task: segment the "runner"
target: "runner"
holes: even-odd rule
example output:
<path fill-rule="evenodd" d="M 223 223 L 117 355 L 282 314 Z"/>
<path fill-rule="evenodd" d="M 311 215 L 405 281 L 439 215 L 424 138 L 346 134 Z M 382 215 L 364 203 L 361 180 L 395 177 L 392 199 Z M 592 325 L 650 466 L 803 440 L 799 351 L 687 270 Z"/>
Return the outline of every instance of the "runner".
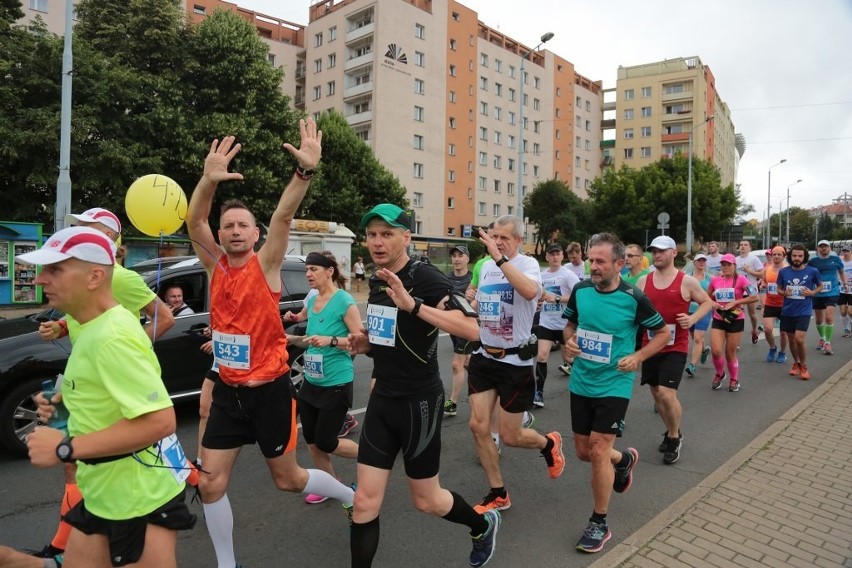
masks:
<path fill-rule="evenodd" d="M 742 240 L 739 245 L 740 254 L 736 259 L 736 263 L 737 271 L 745 275 L 748 280 L 749 284 L 757 290 L 758 281 L 763 277 L 763 263 L 756 257 L 750 255 L 751 251 L 751 246 L 748 240 Z M 752 344 L 756 344 L 759 338 L 760 327 L 757 320 L 756 311 L 757 302 L 745 304 L 747 309 L 752 328 L 751 339 Z M 755 294 L 759 299 L 759 294 Z"/>
<path fill-rule="evenodd" d="M 830 242 L 826 240 L 820 240 L 817 247 L 817 255 L 807 261 L 808 265 L 817 269 L 820 273 L 820 278 L 823 286 L 820 292 L 816 294 L 813 300 L 813 307 L 819 338 L 817 349 L 822 351 L 826 355 L 833 355 L 831 340 L 833 335 L 835 307 L 838 303 L 840 290 L 846 288 L 846 279 L 843 262 L 835 255 L 831 254 Z"/>
<path fill-rule="evenodd" d="M 287 143 L 283 147 L 299 162 L 294 175 L 285 189 L 270 220 L 265 242 L 256 253 L 254 247 L 259 238 L 259 230 L 252 212 L 239 200 L 226 201 L 222 206 L 217 244 L 208 222 L 214 195 L 220 182 L 243 179 L 241 174 L 228 171 L 228 166 L 241 148 L 232 135 L 213 142 L 204 163 L 204 172 L 192 195 L 187 214 L 187 227 L 192 244 L 210 279 L 210 320 L 213 333 L 214 357 L 219 366 L 220 381 L 214 385 L 210 414 L 202 442 L 205 473 L 200 480 L 204 515 L 220 568 L 233 568 L 236 564 L 233 546 L 233 515 L 226 491 L 235 462 L 243 445 L 257 443 L 277 488 L 284 491 L 328 496 L 347 504 L 352 502 L 353 491 L 322 470 L 304 470 L 296 461 L 296 404 L 287 362 L 286 339 L 279 312 L 282 284 L 280 271 L 288 245 L 290 226 L 320 158 L 322 134 L 310 116 L 306 121 L 300 120 L 301 145 L 298 149 Z"/>
<path fill-rule="evenodd" d="M 807 365 L 807 348 L 805 344 L 805 338 L 813 310 L 814 297 L 823 289 L 820 271 L 808 264 L 809 253 L 802 244 L 792 245 L 788 255 L 789 266 L 782 268 L 779 273 L 777 283 L 779 292 L 784 298 L 781 317 L 781 331 L 788 336 L 791 354 L 795 360 L 788 375 L 799 377 L 803 381 L 811 378 Z"/>
<path fill-rule="evenodd" d="M 568 320 L 564 335 L 566 356 L 576 357 L 569 386 L 571 394 L 571 420 L 578 459 L 592 463 L 591 478 L 594 508 L 583 535 L 577 543 L 577 549 L 589 553 L 599 552 L 611 537 L 607 519 L 607 514 L 612 491 L 623 493 L 629 489 L 639 456 L 633 447 L 621 452 L 614 449 L 615 438 L 623 423 L 632 392 L 635 373 L 643 361 L 663 348 L 670 337 L 664 321 L 641 291 L 622 281 L 619 273 L 624 263 L 625 251 L 624 246 L 613 233 L 600 233 L 590 239 L 591 278 L 576 285 L 562 315 Z M 640 325 L 652 331 L 654 339 L 639 351 L 635 351 L 636 335 Z"/>
<path fill-rule="evenodd" d="M 848 245 L 842 245 L 841 253 L 846 281 L 846 286 L 839 296 L 839 302 L 843 325 L 843 337 L 846 338 L 852 337 L 852 299 L 852 248 Z"/>
<path fill-rule="evenodd" d="M 367 309 L 367 328 L 349 337 L 351 354 L 370 353 L 374 363 L 375 386 L 371 393 L 362 429 L 358 457 L 358 484 L 351 516 L 351 551 L 353 568 L 370 567 L 378 549 L 380 534 L 379 515 L 396 455 L 402 453 L 406 478 L 414 506 L 419 510 L 469 527 L 473 545 L 469 560 L 471 566 L 484 566 L 493 556 L 501 518 L 497 510 L 479 514 L 457 494 L 440 487 L 439 476 L 444 391 L 438 368 L 437 345 L 439 329 L 472 341 L 478 336 L 478 326 L 473 313 L 466 313 L 462 297 L 447 293 L 451 288 L 448 279 L 432 265 L 411 260 L 405 252 L 411 241 L 410 219 L 399 206 L 386 203 L 376 206 L 361 218 L 370 255 L 378 269 L 370 281 L 370 292 Z"/>
<path fill-rule="evenodd" d="M 690 362 L 685 369 L 687 375 L 692 379 L 696 373 L 696 366 L 700 363 L 705 364 L 711 350 L 705 342 L 706 331 L 710 326 L 712 319 L 712 309 L 691 327 L 690 331 L 693 343 Z M 693 263 L 693 271 L 692 275 L 699 283 L 702 289 L 706 292 L 709 286 L 711 278 L 706 269 L 707 257 L 704 253 L 698 253 L 695 257 Z M 690 303 L 689 313 L 692 314 L 697 310 L 698 306 L 694 301 Z"/>
<path fill-rule="evenodd" d="M 721 257 L 721 275 L 712 278 L 707 292 L 714 301 L 713 305 L 714 309 L 711 336 L 711 349 L 713 361 L 716 372 L 711 386 L 713 390 L 718 390 L 726 376 L 725 366 L 727 362 L 727 375 L 729 379 L 729 392 L 736 392 L 740 390 L 739 365 L 737 354 L 744 328 L 744 311 L 742 306 L 757 301 L 757 289 L 750 285 L 747 278 L 736 271 L 736 258 L 730 254 L 726 254 Z"/>
<path fill-rule="evenodd" d="M 719 244 L 715 241 L 710 241 L 707 245 L 707 270 L 711 277 L 718 276 L 721 272 L 721 256 L 719 249 Z"/>
<path fill-rule="evenodd" d="M 575 274 L 580 281 L 584 280 L 587 276 L 586 271 L 586 267 L 583 259 L 582 248 L 578 242 L 570 242 L 567 248 L 567 257 L 569 262 L 565 264 L 565 267 Z"/>
<path fill-rule="evenodd" d="M 360 293 L 361 283 L 366 280 L 366 274 L 363 257 L 358 256 L 356 262 L 354 265 L 355 283 L 356 288 L 356 292 Z"/>
<path fill-rule="evenodd" d="M 622 275 L 622 279 L 635 286 L 641 277 L 647 275 L 651 269 L 643 267 L 643 262 L 644 256 L 642 248 L 637 244 L 630 244 L 625 247 L 625 267 L 627 270 Z"/>
<path fill-rule="evenodd" d="M 563 266 L 563 251 L 561 245 L 554 243 L 547 247 L 546 256 L 549 265 L 548 270 L 541 273 L 543 292 L 538 302 L 540 317 L 538 332 L 538 349 L 536 367 L 536 383 L 534 405 L 538 407 L 544 407 L 543 391 L 548 372 L 547 364 L 553 344 L 561 344 L 563 339 L 563 331 L 567 322 L 560 316 L 573 288 L 579 281 L 575 274 Z M 559 370 L 569 369 L 566 374 L 570 374 L 571 362 L 564 361 Z"/>
<path fill-rule="evenodd" d="M 788 343 L 787 334 L 781 333 L 779 352 L 775 342 L 774 333 L 776 319 L 780 320 L 784 297 L 779 294 L 777 282 L 779 271 L 786 266 L 786 252 L 783 246 L 776 246 L 770 252 L 771 262 L 766 265 L 761 285 L 766 291 L 764 302 L 763 319 L 764 335 L 769 347 L 765 362 L 785 363 L 787 359 L 786 354 Z"/>
<path fill-rule="evenodd" d="M 450 336 L 453 346 L 452 373 L 452 385 L 449 399 L 444 402 L 444 415 L 453 416 L 457 415 L 459 396 L 465 383 L 465 373 L 473 347 L 472 342 L 462 338 Z M 472 275 L 468 268 L 470 260 L 470 254 L 468 248 L 463 245 L 457 245 L 450 249 L 450 256 L 453 270 L 446 274 L 454 289 L 457 293 L 465 294 L 471 283 Z"/>

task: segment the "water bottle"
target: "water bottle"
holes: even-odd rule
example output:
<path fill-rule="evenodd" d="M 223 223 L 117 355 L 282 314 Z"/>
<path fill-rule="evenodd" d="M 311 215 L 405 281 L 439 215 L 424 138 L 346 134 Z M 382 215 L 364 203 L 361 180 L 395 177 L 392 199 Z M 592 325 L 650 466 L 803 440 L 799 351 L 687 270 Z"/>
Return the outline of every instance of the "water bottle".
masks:
<path fill-rule="evenodd" d="M 54 412 L 48 422 L 48 426 L 62 431 L 67 434 L 67 425 L 69 413 L 63 402 L 55 403 L 50 402 L 54 407 Z M 63 375 L 59 373 L 55 381 L 49 379 L 42 381 L 42 395 L 49 401 L 57 394 L 61 392 L 61 388 Z"/>

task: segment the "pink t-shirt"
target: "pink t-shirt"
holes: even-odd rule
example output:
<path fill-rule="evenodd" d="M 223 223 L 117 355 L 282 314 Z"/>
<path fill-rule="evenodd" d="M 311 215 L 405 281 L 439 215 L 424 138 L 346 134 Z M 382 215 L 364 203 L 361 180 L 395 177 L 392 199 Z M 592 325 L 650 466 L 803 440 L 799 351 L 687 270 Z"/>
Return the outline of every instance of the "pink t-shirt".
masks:
<path fill-rule="evenodd" d="M 721 275 L 712 277 L 708 290 L 708 292 L 714 300 L 724 308 L 728 304 L 736 300 L 753 295 L 754 291 L 747 278 L 743 275 L 738 273 L 734 278 L 729 278 Z M 744 311 L 738 308 L 737 319 L 744 319 Z M 717 320 L 723 319 L 715 310 L 712 317 Z"/>

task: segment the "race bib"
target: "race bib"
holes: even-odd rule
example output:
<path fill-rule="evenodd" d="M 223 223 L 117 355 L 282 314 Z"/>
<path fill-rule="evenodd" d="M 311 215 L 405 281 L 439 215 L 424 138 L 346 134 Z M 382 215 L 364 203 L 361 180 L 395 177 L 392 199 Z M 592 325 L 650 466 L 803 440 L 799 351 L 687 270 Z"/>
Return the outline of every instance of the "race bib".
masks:
<path fill-rule="evenodd" d="M 323 365 L 323 355 L 319 353 L 306 353 L 304 355 L 304 365 L 303 367 L 305 375 L 311 379 L 320 380 L 324 378 Z"/>
<path fill-rule="evenodd" d="M 610 363 L 613 335 L 590 331 L 578 328 L 576 334 L 576 339 L 581 352 L 578 357 L 591 361 L 606 364 Z"/>
<path fill-rule="evenodd" d="M 795 286 L 788 286 L 787 289 L 790 290 L 790 294 L 788 298 L 797 300 L 801 300 L 805 298 L 803 294 L 804 286 L 793 285 Z"/>
<path fill-rule="evenodd" d="M 744 296 L 753 296 L 757 294 L 757 287 L 751 284 L 746 287 L 745 291 Z"/>
<path fill-rule="evenodd" d="M 174 433 L 158 441 L 161 458 L 178 484 L 182 483 L 189 477 L 190 471 L 186 456 L 178 439 Z"/>
<path fill-rule="evenodd" d="M 670 346 L 674 344 L 676 331 L 676 324 L 666 324 L 669 334 L 669 339 L 666 346 Z M 647 330 L 647 336 L 649 340 L 652 340 L 655 334 L 651 330 Z"/>
<path fill-rule="evenodd" d="M 398 307 L 381 306 L 373 304 L 369 304 L 367 308 L 367 319 L 368 339 L 371 344 L 395 347 L 395 332 L 397 323 Z"/>
<path fill-rule="evenodd" d="M 735 296 L 735 288 L 720 288 L 714 291 L 715 296 L 718 303 L 725 303 L 732 302 L 736 299 Z"/>
<path fill-rule="evenodd" d="M 250 347 L 251 341 L 249 335 L 239 335 L 222 333 L 214 330 L 212 335 L 214 351 L 214 360 L 217 365 L 227 367 L 233 369 L 250 369 Z"/>
<path fill-rule="evenodd" d="M 480 321 L 487 322 L 500 322 L 500 317 L 501 297 L 499 293 L 493 294 L 483 294 L 485 293 L 479 295 L 479 311 Z"/>
<path fill-rule="evenodd" d="M 832 282 L 830 281 L 824 281 L 823 284 L 823 289 L 822 291 L 823 293 L 832 291 Z"/>
<path fill-rule="evenodd" d="M 777 283 L 772 282 L 767 284 L 767 293 L 770 294 L 776 295 L 778 294 L 777 287 Z"/>

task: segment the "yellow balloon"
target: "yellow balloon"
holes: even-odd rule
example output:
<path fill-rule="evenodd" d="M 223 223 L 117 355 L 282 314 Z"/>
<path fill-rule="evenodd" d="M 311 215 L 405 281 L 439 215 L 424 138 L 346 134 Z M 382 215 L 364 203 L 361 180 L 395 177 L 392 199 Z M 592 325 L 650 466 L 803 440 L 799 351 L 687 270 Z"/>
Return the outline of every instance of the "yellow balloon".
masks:
<path fill-rule="evenodd" d="M 175 233 L 183 224 L 186 216 L 188 205 L 186 195 L 180 186 L 173 180 L 168 177 L 157 174 L 151 174 L 139 178 L 131 184 L 126 194 L 125 205 L 126 212 L 131 223 L 144 234 L 151 236 L 169 235 Z"/>

